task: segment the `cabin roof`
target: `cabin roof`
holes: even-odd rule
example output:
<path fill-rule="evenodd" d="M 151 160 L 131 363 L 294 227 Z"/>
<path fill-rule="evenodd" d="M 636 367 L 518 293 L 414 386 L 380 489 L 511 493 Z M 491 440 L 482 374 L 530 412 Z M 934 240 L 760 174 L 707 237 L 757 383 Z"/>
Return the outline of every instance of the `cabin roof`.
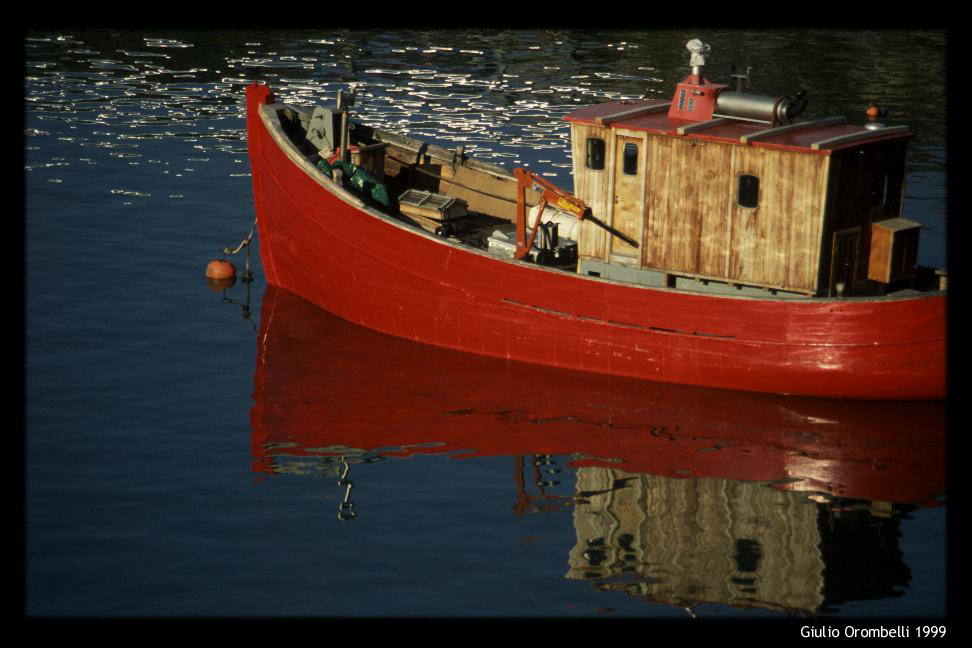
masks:
<path fill-rule="evenodd" d="M 849 123 L 841 118 L 809 120 L 772 129 L 768 124 L 729 119 L 714 119 L 710 121 L 697 122 L 668 118 L 669 101 L 650 100 L 608 102 L 584 107 L 565 115 L 564 120 L 573 123 L 607 127 L 727 143 L 745 144 L 757 147 L 780 149 L 826 155 L 838 150 L 880 140 L 903 139 L 912 136 L 905 125 L 872 130 Z"/>

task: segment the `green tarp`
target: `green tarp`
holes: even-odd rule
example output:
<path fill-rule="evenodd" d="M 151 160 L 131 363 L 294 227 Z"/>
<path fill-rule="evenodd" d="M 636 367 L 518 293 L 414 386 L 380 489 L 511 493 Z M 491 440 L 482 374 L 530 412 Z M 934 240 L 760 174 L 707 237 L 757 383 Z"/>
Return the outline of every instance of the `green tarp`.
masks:
<path fill-rule="evenodd" d="M 331 164 L 323 159 L 316 166 L 329 177 L 333 179 L 333 169 L 337 168 L 341 170 L 347 184 L 359 193 L 385 206 L 391 206 L 386 187 L 372 175 L 361 167 L 339 160 Z"/>

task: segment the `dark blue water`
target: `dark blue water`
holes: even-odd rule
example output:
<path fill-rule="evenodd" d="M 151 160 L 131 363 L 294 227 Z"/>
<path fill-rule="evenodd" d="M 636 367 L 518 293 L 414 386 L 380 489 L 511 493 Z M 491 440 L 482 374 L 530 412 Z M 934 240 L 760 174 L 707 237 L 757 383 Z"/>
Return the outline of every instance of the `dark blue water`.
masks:
<path fill-rule="evenodd" d="M 821 414 L 814 405 L 769 401 L 765 416 L 788 426 L 784 441 L 767 446 L 768 431 L 751 421 L 730 420 L 732 443 L 787 465 L 765 479 L 702 451 L 698 437 L 670 439 L 683 453 L 652 472 L 635 470 L 639 459 L 661 456 L 653 445 L 597 448 L 605 426 L 592 423 L 583 450 L 568 438 L 551 453 L 543 444 L 553 434 L 519 435 L 503 450 L 461 459 L 481 448 L 467 421 L 474 420 L 495 440 L 508 419 L 539 420 L 528 399 L 480 418 L 443 418 L 430 391 L 388 403 L 381 363 L 356 365 L 340 345 L 380 346 L 408 373 L 415 349 L 359 336 L 281 296 L 266 305 L 267 288 L 255 246 L 251 258 L 255 281 L 214 292 L 202 279 L 206 263 L 245 237 L 254 219 L 245 136 L 243 89 L 253 78 L 267 82 L 289 102 L 333 102 L 336 90 L 356 81 L 363 120 L 423 137 L 505 166 L 530 165 L 569 189 L 568 130 L 560 117 L 581 104 L 619 98 L 666 95 L 687 72 L 684 42 L 695 36 L 713 44 L 712 75 L 726 76 L 729 63 L 754 66 L 754 88 L 768 94 L 810 90 L 810 117 L 861 113 L 872 99 L 892 109 L 887 122 L 912 125 L 905 215 L 923 224 L 920 262 L 945 266 L 945 41 L 943 33 L 729 32 L 453 32 L 327 33 L 37 31 L 25 35 L 26 491 L 25 504 L 26 614 L 45 617 L 266 616 L 788 617 L 794 616 L 940 617 L 946 614 L 945 494 L 935 478 L 913 485 L 914 498 L 890 501 L 898 479 L 945 470 L 933 453 L 907 471 L 909 447 L 943 435 L 943 419 L 901 430 L 869 471 L 891 475 L 868 491 L 810 479 L 840 465 L 842 478 L 859 476 L 831 428 L 852 435 L 858 422 L 852 414 Z M 721 428 L 718 414 L 663 394 L 654 405 L 664 421 L 705 416 L 707 430 Z M 420 449 L 401 457 L 399 436 L 381 437 L 405 419 Z M 474 369 L 496 384 L 531 370 L 486 364 Z M 257 369 L 272 362 L 309 378 L 292 382 Z M 268 333 L 261 318 L 279 302 L 281 327 Z M 544 381 L 573 384 L 582 378 L 544 374 Z M 285 413 L 262 418 L 252 412 L 276 405 Z M 487 412 L 457 401 L 442 410 Z M 604 397 L 604 421 L 621 416 Z M 353 407 L 345 407 L 339 386 L 346 383 Z"/>

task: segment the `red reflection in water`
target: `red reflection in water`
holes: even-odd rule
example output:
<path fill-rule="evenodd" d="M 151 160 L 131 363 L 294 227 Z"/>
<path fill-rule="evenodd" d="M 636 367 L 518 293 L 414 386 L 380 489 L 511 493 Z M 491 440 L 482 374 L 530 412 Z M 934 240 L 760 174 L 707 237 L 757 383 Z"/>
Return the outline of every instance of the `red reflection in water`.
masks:
<path fill-rule="evenodd" d="M 579 455 L 572 466 L 603 466 L 667 477 L 711 477 L 749 481 L 776 481 L 781 489 L 817 491 L 840 497 L 898 502 L 924 502 L 945 492 L 945 403 L 836 401 L 704 389 L 568 371 L 455 352 L 382 335 L 334 317 L 290 293 L 269 285 L 262 307 L 251 419 L 254 471 L 272 474 L 275 456 L 334 456 L 376 450 L 387 457 L 450 452 L 454 458 L 505 455 Z"/>

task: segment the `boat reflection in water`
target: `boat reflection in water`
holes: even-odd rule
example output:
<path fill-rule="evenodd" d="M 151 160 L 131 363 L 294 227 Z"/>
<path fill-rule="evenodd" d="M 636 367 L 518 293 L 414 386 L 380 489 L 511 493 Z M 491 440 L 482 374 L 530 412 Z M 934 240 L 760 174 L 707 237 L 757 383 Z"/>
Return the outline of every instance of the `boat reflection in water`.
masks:
<path fill-rule="evenodd" d="M 848 601 L 898 597 L 911 579 L 898 545 L 900 516 L 916 507 L 938 504 L 945 490 L 944 403 L 831 401 L 703 389 L 564 371 L 446 350 L 383 335 L 333 317 L 289 292 L 268 285 L 262 308 L 251 419 L 254 471 L 266 474 L 310 471 L 344 477 L 352 464 L 415 454 L 451 453 L 453 457 L 511 456 L 518 462 L 519 492 L 514 512 L 572 505 L 577 541 L 568 552 L 567 579 L 590 579 L 597 588 L 624 591 L 647 600 L 682 607 L 706 603 L 812 613 Z M 576 473 L 576 493 L 566 501 L 544 495 L 543 463 L 566 455 Z M 338 517 L 354 518 L 349 485 Z"/>

